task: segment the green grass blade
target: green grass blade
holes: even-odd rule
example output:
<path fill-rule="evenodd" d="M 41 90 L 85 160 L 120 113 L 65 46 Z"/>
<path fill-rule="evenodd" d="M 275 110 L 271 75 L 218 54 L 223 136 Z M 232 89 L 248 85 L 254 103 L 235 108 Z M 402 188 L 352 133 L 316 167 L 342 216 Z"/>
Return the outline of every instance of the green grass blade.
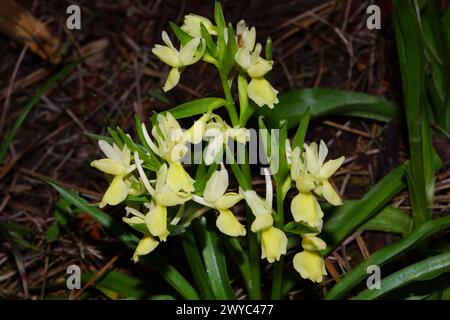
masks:
<path fill-rule="evenodd" d="M 196 115 L 202 114 L 207 112 L 212 111 L 226 104 L 226 100 L 221 98 L 209 97 L 207 98 L 196 99 L 177 106 L 169 110 L 168 110 L 176 119 L 180 119 L 190 117 Z"/>
<path fill-rule="evenodd" d="M 83 59 L 79 59 L 71 63 L 54 75 L 41 87 L 39 89 L 29 102 L 26 104 L 24 109 L 10 130 L 6 135 L 1 145 L 0 150 L 0 163 L 4 162 L 3 161 L 9 146 L 20 128 L 25 120 L 32 109 L 44 94 L 49 91 L 52 86 L 58 81 L 64 77 L 72 71 L 77 65 L 83 61 Z"/>
<path fill-rule="evenodd" d="M 424 44 L 421 37 L 421 30 L 418 19 L 415 6 L 415 1 L 394 1 L 394 23 L 401 75 L 402 79 L 403 93 L 408 134 L 410 154 L 410 169 L 408 176 L 408 186 L 414 189 L 409 191 L 412 199 L 413 214 L 416 226 L 422 224 L 430 218 L 430 211 L 428 208 L 426 187 L 428 184 L 424 168 L 433 164 L 429 163 L 425 163 L 423 143 L 431 145 L 431 141 L 423 141 L 422 126 L 430 126 L 424 120 L 424 108 L 425 96 L 424 83 L 425 77 Z"/>
<path fill-rule="evenodd" d="M 246 288 L 250 299 L 252 299 L 252 292 L 254 287 L 251 274 L 251 266 L 247 254 L 243 249 L 238 239 L 234 237 L 224 237 L 224 243 L 229 254 L 238 267 L 244 279 Z"/>
<path fill-rule="evenodd" d="M 373 300 L 381 297 L 387 293 L 395 289 L 406 285 L 416 280 L 420 277 L 427 277 L 439 274 L 449 268 L 450 264 L 450 251 L 445 253 L 431 257 L 411 265 L 403 269 L 398 271 L 393 274 L 381 279 L 380 289 L 374 290 L 367 289 L 362 292 L 352 299 L 356 300 Z"/>
<path fill-rule="evenodd" d="M 373 187 L 363 198 L 357 201 L 353 201 L 346 203 L 342 206 L 337 208 L 333 215 L 329 219 L 325 221 L 322 234 L 327 243 L 327 249 L 322 252 L 324 256 L 330 253 L 345 239 L 360 226 L 371 218 L 384 207 L 385 207 L 392 198 L 406 186 L 403 180 L 405 169 L 403 165 L 393 170 Z"/>
<path fill-rule="evenodd" d="M 419 227 L 413 231 L 405 238 L 390 246 L 384 248 L 372 254 L 370 259 L 361 263 L 351 271 L 344 276 L 326 295 L 324 299 L 341 299 L 357 285 L 368 277 L 365 269 L 370 265 L 376 265 L 381 267 L 391 261 L 414 248 L 423 241 L 440 232 L 450 228 L 450 216 L 444 217 L 430 221 Z"/>
<path fill-rule="evenodd" d="M 200 293 L 201 298 L 204 299 L 210 300 L 214 299 L 214 295 L 210 286 L 202 259 L 198 249 L 199 248 L 191 227 L 180 236 L 181 240 L 187 260 L 191 270 Z"/>
<path fill-rule="evenodd" d="M 205 217 L 198 218 L 193 224 L 197 235 L 198 235 L 200 246 L 202 249 L 202 254 L 210 284 L 216 298 L 216 299 L 223 300 L 234 299 L 236 298 L 232 289 L 228 275 L 226 262 L 224 253 L 224 249 L 220 243 L 220 239 L 216 231 L 209 227 Z"/>

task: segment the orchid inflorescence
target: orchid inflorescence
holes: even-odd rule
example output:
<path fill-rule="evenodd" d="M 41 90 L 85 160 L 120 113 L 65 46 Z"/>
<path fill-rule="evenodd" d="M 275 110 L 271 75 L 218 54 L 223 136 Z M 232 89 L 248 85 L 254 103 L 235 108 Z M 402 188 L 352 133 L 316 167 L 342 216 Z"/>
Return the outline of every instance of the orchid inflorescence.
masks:
<path fill-rule="evenodd" d="M 182 233 L 197 218 L 211 211 L 217 212 L 216 225 L 219 231 L 230 237 L 244 237 L 250 233 L 257 233 L 260 244 L 261 259 L 265 259 L 270 263 L 277 261 L 287 252 L 288 230 L 280 223 L 279 214 L 274 208 L 274 188 L 272 184 L 272 175 L 282 174 L 264 167 L 265 197 L 260 196 L 252 187 L 252 178 L 244 174 L 237 178 L 239 187 L 230 191 L 230 176 L 221 156 L 227 152 L 227 144 L 230 139 L 243 146 L 251 139 L 246 125 L 249 118 L 260 107 L 276 108 L 278 92 L 266 78 L 273 66 L 270 50 L 266 49 L 265 59 L 261 55 L 263 46 L 256 42 L 256 31 L 254 27 L 249 28 L 244 21 L 237 22 L 236 33 L 231 25 L 226 25 L 222 15 L 216 15 L 215 24 L 205 17 L 190 14 L 185 17 L 183 26 L 170 25 L 181 43 L 178 50 L 166 32 L 161 33 L 164 45 L 155 45 L 151 52 L 171 68 L 162 90 L 169 91 L 179 83 L 184 69 L 202 60 L 217 67 L 225 93 L 225 99 L 218 98 L 205 106 L 207 98 L 198 100 L 198 108 L 192 109 L 194 102 L 153 116 L 151 130 L 143 123 L 136 121 L 140 144 L 136 144 L 131 137 L 120 130 L 111 130 L 112 140 L 99 140 L 99 146 L 107 158 L 93 161 L 91 165 L 111 177 L 110 184 L 100 203 L 100 207 L 117 205 L 126 202 L 124 222 L 143 235 L 132 259 L 137 262 L 140 256 L 147 255 L 168 238 Z M 289 172 L 282 177 L 283 183 L 274 187 L 283 189 L 281 202 L 292 186 L 298 191 L 290 204 L 293 223 L 302 227 L 301 238 L 302 251 L 296 254 L 293 260 L 294 267 L 303 278 L 321 283 L 326 274 L 324 260 L 321 254 L 327 244 L 319 237 L 322 227 L 323 212 L 316 197 L 323 198 L 335 207 L 343 203 L 328 179 L 342 166 L 344 157 L 335 160 L 325 161 L 328 151 L 325 142 L 297 145 L 292 150 L 288 139 L 283 153 Z M 183 165 L 184 159 L 190 156 L 190 145 L 204 145 L 203 162 L 194 170 Z M 177 119 L 187 117 L 181 112 L 188 109 L 187 116 L 200 115 L 189 129 L 183 130 Z M 252 214 L 245 219 L 236 216 L 233 210 L 240 201 L 244 203 Z M 214 109 L 225 106 L 231 122 L 227 123 Z M 233 82 L 237 78 L 239 117 L 232 92 Z M 189 172 L 197 172 L 194 179 Z M 298 236 L 299 232 L 288 235 Z"/>

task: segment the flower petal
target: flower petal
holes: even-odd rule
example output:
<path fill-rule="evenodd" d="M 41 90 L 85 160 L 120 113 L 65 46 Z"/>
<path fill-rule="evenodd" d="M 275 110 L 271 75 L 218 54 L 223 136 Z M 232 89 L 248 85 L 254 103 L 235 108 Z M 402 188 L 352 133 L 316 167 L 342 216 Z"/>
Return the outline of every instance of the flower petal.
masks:
<path fill-rule="evenodd" d="M 320 254 L 313 252 L 308 251 L 304 251 L 295 255 L 293 261 L 294 267 L 296 271 L 300 274 L 302 278 L 311 280 L 315 282 L 319 283 L 323 281 L 323 276 L 327 274 L 325 268 L 324 260 Z"/>
<path fill-rule="evenodd" d="M 163 91 L 166 92 L 170 91 L 173 88 L 177 85 L 180 79 L 180 73 L 179 69 L 174 67 L 175 68 L 172 68 L 170 72 L 163 87 Z"/>
<path fill-rule="evenodd" d="M 273 226 L 273 220 L 272 215 L 262 215 L 256 217 L 251 226 L 251 231 L 255 233 L 259 231 L 264 230 Z"/>
<path fill-rule="evenodd" d="M 214 172 L 209 179 L 206 184 L 205 189 L 203 195 L 204 198 L 207 202 L 214 203 L 222 197 L 227 189 L 229 184 L 228 173 L 226 169 L 221 164 L 221 169 Z"/>
<path fill-rule="evenodd" d="M 319 157 L 318 158 L 320 167 L 322 167 L 323 164 L 326 157 L 328 153 L 328 148 L 324 141 L 322 140 L 321 139 L 318 153 Z"/>
<path fill-rule="evenodd" d="M 91 162 L 91 166 L 105 173 L 113 175 L 123 175 L 127 173 L 127 171 L 125 167 L 121 164 L 113 160 L 109 159 L 99 159 L 101 160 L 96 160 Z"/>
<path fill-rule="evenodd" d="M 186 66 L 194 63 L 195 59 L 194 60 L 194 56 L 196 53 L 200 44 L 201 40 L 200 38 L 195 38 L 191 40 L 186 44 L 187 45 L 180 49 L 180 61 L 183 66 Z"/>
<path fill-rule="evenodd" d="M 223 134 L 219 134 L 212 138 L 209 142 L 207 147 L 204 153 L 204 161 L 206 165 L 211 165 L 216 159 L 218 155 L 222 150 L 224 142 L 224 138 Z"/>
<path fill-rule="evenodd" d="M 229 192 L 230 193 L 226 193 L 215 202 L 214 205 L 216 209 L 223 210 L 228 209 L 232 207 L 237 203 L 243 199 L 243 196 L 240 194 Z"/>
<path fill-rule="evenodd" d="M 326 249 L 327 246 L 325 242 L 321 239 L 315 236 L 305 236 L 302 240 L 302 246 L 304 250 L 311 251 L 320 251 Z"/>
<path fill-rule="evenodd" d="M 250 66 L 247 70 L 248 75 L 252 78 L 260 78 L 267 74 L 272 68 L 273 62 L 274 61 L 268 61 L 260 57 L 259 57 L 256 62 L 256 63 L 250 65 Z"/>
<path fill-rule="evenodd" d="M 184 191 L 189 193 L 195 191 L 194 184 L 193 186 L 194 181 L 185 170 L 181 163 L 175 162 L 169 164 L 169 168 L 167 174 L 167 179 L 166 184 L 170 187 L 171 191 L 177 192 L 178 191 Z"/>
<path fill-rule="evenodd" d="M 313 175 L 317 175 L 320 169 L 318 152 L 317 149 L 317 144 L 315 143 L 311 143 L 310 145 L 304 144 L 305 156 L 306 165 L 309 172 Z"/>
<path fill-rule="evenodd" d="M 165 192 L 161 193 L 156 194 L 156 200 L 158 204 L 169 207 L 179 205 L 184 203 L 190 200 L 192 197 L 190 193 L 180 192 Z"/>
<path fill-rule="evenodd" d="M 266 105 L 270 108 L 274 108 L 274 104 L 277 104 L 279 101 L 277 97 L 278 91 L 272 87 L 268 81 L 263 78 L 255 78 L 250 81 L 248 88 L 248 94 L 249 98 L 255 102 L 259 107 Z"/>
<path fill-rule="evenodd" d="M 102 151 L 106 156 L 108 158 L 118 163 L 122 163 L 121 160 L 121 155 L 115 148 L 105 141 L 103 140 L 99 140 L 98 143 L 99 146 Z"/>
<path fill-rule="evenodd" d="M 343 156 L 337 159 L 327 161 L 321 168 L 319 173 L 319 177 L 325 179 L 327 179 L 331 177 L 341 166 L 345 159 L 345 157 Z"/>
<path fill-rule="evenodd" d="M 160 241 L 166 241 L 168 233 L 167 226 L 167 209 L 165 206 L 157 205 L 152 209 L 150 210 L 145 219 L 148 228 L 150 232 L 153 236 L 158 236 L 160 239 Z"/>
<path fill-rule="evenodd" d="M 343 204 L 341 199 L 339 195 L 334 189 L 332 185 L 326 180 L 323 182 L 322 191 L 322 196 L 331 204 L 335 206 L 338 206 Z"/>
<path fill-rule="evenodd" d="M 299 192 L 305 193 L 309 192 L 315 188 L 316 186 L 316 181 L 311 175 L 307 174 L 300 174 L 297 178 L 295 182 L 296 182 L 296 188 L 297 188 Z"/>
<path fill-rule="evenodd" d="M 271 227 L 261 232 L 261 246 L 262 252 L 261 259 L 266 258 L 270 264 L 279 260 L 282 254 L 286 254 L 287 244 L 287 238 L 284 232 L 274 227 Z"/>
<path fill-rule="evenodd" d="M 323 213 L 317 200 L 313 194 L 309 192 L 310 193 L 300 193 L 292 200 L 291 205 L 291 211 L 295 221 L 298 222 L 303 222 L 310 226 L 314 228 L 320 228 L 322 224 Z"/>
<path fill-rule="evenodd" d="M 152 53 L 158 57 L 161 61 L 173 68 L 176 68 L 180 66 L 180 61 L 178 52 L 174 49 L 167 46 L 157 45 L 156 44 L 152 49 Z"/>
<path fill-rule="evenodd" d="M 266 201 L 259 196 L 254 190 L 248 190 L 244 192 L 244 194 L 245 200 L 255 216 L 266 215 L 268 215 L 272 213 L 272 208 L 267 206 L 267 205 Z"/>
<path fill-rule="evenodd" d="M 159 243 L 157 240 L 150 236 L 144 236 L 140 241 L 134 253 L 132 258 L 135 263 L 139 261 L 139 256 L 148 254 L 154 250 L 158 245 Z"/>
<path fill-rule="evenodd" d="M 105 193 L 99 206 L 101 208 L 108 204 L 113 206 L 118 204 L 125 200 L 128 194 L 129 189 L 127 185 L 124 181 L 122 176 L 115 176 L 112 181 L 109 187 Z"/>
<path fill-rule="evenodd" d="M 219 210 L 219 216 L 216 221 L 216 225 L 219 230 L 223 233 L 230 236 L 234 237 L 241 236 L 245 236 L 246 232 L 245 227 L 239 222 L 231 211 L 232 210 Z"/>

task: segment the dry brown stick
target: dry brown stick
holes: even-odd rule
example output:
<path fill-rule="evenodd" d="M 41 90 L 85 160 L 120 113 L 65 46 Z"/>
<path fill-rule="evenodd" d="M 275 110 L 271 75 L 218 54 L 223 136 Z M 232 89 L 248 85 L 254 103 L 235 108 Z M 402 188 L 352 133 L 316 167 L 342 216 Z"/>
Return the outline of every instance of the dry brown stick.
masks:
<path fill-rule="evenodd" d="M 15 82 L 12 88 L 10 93 L 7 91 L 9 91 L 9 87 L 6 88 L 1 91 L 0 92 L 0 100 L 2 100 L 7 97 L 8 94 L 13 95 L 16 91 L 24 89 L 41 80 L 47 76 L 48 76 L 50 72 L 44 68 L 39 68 L 41 69 L 36 70 L 19 80 Z"/>
<path fill-rule="evenodd" d="M 68 299 L 73 300 L 74 300 L 78 298 L 83 292 L 91 286 L 104 274 L 111 268 L 118 258 L 119 258 L 120 254 L 115 256 L 102 268 L 102 269 L 97 272 L 95 276 L 88 281 L 82 289 L 77 292 L 70 298 Z"/>
<path fill-rule="evenodd" d="M 3 132 L 3 128 L 5 120 L 5 118 L 10 106 L 10 100 L 15 80 L 19 69 L 24 57 L 27 50 L 27 46 L 25 46 L 22 50 L 17 61 L 12 73 L 9 85 L 6 90 L 6 98 L 4 104 L 0 121 L 0 133 Z"/>
<path fill-rule="evenodd" d="M 335 281 L 337 282 L 339 281 L 341 276 L 337 270 L 332 262 L 329 258 L 326 258 L 325 260 L 325 264 L 326 268 Z"/>
<path fill-rule="evenodd" d="M 355 237 L 358 247 L 362 254 L 365 260 L 367 260 L 370 258 L 370 254 L 368 250 L 367 246 L 364 240 L 359 233 Z"/>
<path fill-rule="evenodd" d="M 327 120 L 323 121 L 323 125 L 324 124 L 331 127 L 357 135 L 358 135 L 371 139 L 375 139 L 373 138 L 375 137 L 368 133 L 357 129 L 353 129 L 343 125 Z"/>
<path fill-rule="evenodd" d="M 49 30 L 46 25 L 33 16 L 27 9 L 13 0 L 0 0 L 0 31 L 19 42 L 29 47 L 31 50 L 42 58 L 48 60 L 53 63 L 58 63 L 61 59 L 58 51 L 60 46 L 60 42 L 58 38 L 54 37 Z"/>

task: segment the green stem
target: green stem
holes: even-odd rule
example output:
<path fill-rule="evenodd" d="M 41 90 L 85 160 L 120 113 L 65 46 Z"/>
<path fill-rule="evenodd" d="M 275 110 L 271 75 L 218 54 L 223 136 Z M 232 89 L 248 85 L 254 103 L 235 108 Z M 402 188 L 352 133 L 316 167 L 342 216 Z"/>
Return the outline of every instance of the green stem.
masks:
<path fill-rule="evenodd" d="M 234 127 L 238 125 L 239 121 L 237 113 L 232 94 L 230 85 L 229 84 L 226 76 L 219 68 L 219 74 L 225 97 L 227 101 L 226 105 L 225 106 L 229 115 L 233 127 Z"/>
<path fill-rule="evenodd" d="M 272 287 L 271 300 L 281 300 L 282 283 L 283 279 L 284 256 L 282 256 L 279 261 L 274 264 L 273 276 Z M 275 179 L 276 187 L 277 214 L 277 218 L 275 222 L 275 227 L 282 228 L 284 224 L 284 208 L 282 190 L 282 183 L 279 179 Z"/>
<path fill-rule="evenodd" d="M 249 246 L 250 265 L 251 271 L 251 278 L 252 284 L 251 289 L 252 289 L 249 293 L 250 299 L 255 300 L 261 299 L 260 271 L 260 255 L 257 234 L 250 231 L 248 236 Z M 251 177 L 251 172 L 249 162 L 249 158 L 248 149 L 246 149 L 245 159 L 245 163 L 241 165 L 242 171 L 247 182 L 248 188 L 252 188 Z M 248 206 L 246 206 L 247 224 L 247 230 L 251 230 L 251 225 L 253 222 L 254 218 L 253 214 Z"/>
<path fill-rule="evenodd" d="M 193 233 L 192 228 L 188 228 L 185 233 L 182 233 L 181 240 L 187 260 L 191 270 L 200 293 L 202 299 L 210 300 L 214 299 L 214 295 L 208 281 L 208 279 L 202 259 L 200 254 L 198 250 L 198 246 L 195 237 Z"/>

